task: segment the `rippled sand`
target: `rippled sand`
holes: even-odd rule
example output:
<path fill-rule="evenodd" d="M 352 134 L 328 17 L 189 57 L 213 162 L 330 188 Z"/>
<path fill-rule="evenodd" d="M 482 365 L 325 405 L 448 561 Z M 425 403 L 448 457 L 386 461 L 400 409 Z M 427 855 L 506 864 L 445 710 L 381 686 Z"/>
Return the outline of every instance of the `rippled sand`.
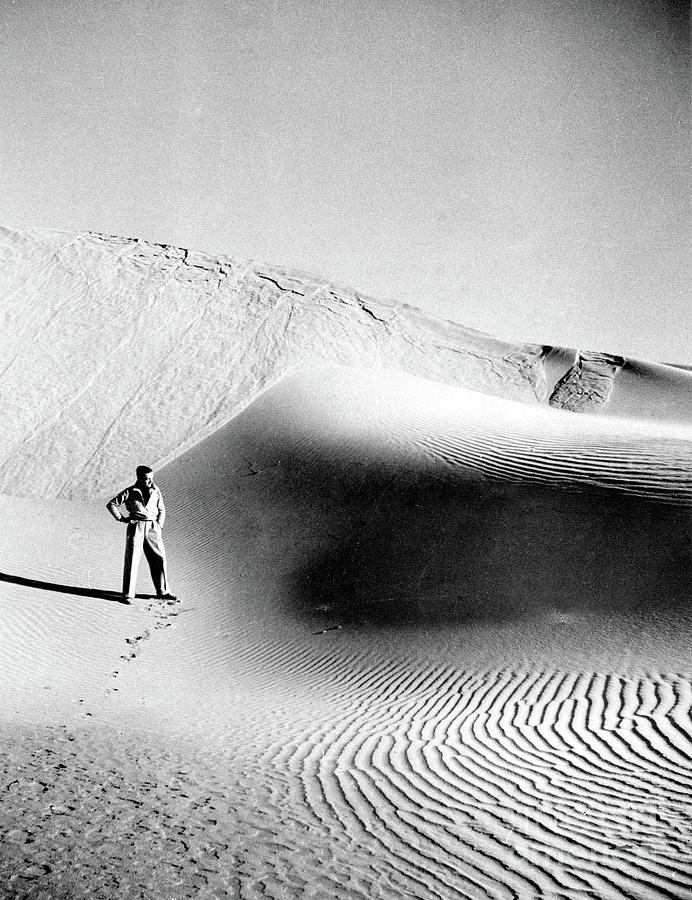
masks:
<path fill-rule="evenodd" d="M 687 427 L 534 408 L 399 376 L 325 368 L 281 383 L 223 429 L 156 474 L 171 510 L 167 538 L 178 604 L 153 601 L 143 572 L 136 606 L 124 607 L 106 592 L 118 589 L 123 535 L 99 502 L 0 500 L 3 559 L 0 587 L 3 745 L 1 875 L 7 897 L 651 898 L 692 896 L 690 814 L 690 508 L 692 445 Z"/>

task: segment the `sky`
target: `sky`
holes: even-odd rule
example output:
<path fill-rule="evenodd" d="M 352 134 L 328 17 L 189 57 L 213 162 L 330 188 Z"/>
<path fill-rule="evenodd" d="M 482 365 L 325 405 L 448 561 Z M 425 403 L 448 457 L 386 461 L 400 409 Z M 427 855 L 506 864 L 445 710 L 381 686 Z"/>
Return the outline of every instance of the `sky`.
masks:
<path fill-rule="evenodd" d="M 692 306 L 690 296 L 689 8 L 686 3 L 644 0 L 202 0 L 0 0 L 3 89 L 0 107 L 0 224 L 116 234 L 302 269 L 379 297 L 405 302 L 503 338 L 561 345 L 692 365 Z"/>

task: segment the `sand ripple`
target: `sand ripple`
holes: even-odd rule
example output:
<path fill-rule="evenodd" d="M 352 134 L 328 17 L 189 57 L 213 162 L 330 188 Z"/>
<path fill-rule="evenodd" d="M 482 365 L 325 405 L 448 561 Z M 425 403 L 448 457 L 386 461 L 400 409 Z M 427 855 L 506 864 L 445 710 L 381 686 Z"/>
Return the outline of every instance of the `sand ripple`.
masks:
<path fill-rule="evenodd" d="M 411 897 L 577 897 L 647 898 L 692 896 L 687 801 L 692 780 L 689 764 L 692 745 L 686 723 L 692 697 L 688 681 L 676 675 L 621 678 L 613 675 L 508 670 L 462 673 L 444 669 L 417 674 L 385 667 L 355 693 L 351 709 L 283 749 L 272 762 L 298 777 L 306 806 L 337 843 L 368 846 Z"/>
<path fill-rule="evenodd" d="M 252 744 L 245 743 L 249 716 L 241 733 L 228 732 L 226 750 L 188 745 L 170 753 L 171 742 L 103 731 L 108 747 L 95 747 L 96 733 L 64 734 L 66 744 L 38 731 L 7 743 L 0 774 L 6 802 L 6 846 L 0 869 L 11 896 L 112 897 L 119 888 L 142 897 L 371 898 L 552 900 L 692 898 L 689 801 L 691 783 L 689 718 L 692 700 L 689 680 L 675 673 L 628 676 L 544 670 L 459 671 L 447 666 L 416 670 L 383 657 L 368 668 L 363 659 L 297 653 L 294 663 L 312 684 L 321 672 L 331 714 L 316 702 L 313 720 L 297 730 L 291 710 L 262 727 L 259 709 Z M 274 648 L 268 644 L 254 654 L 257 664 L 271 663 Z M 126 860 L 146 860 L 146 867 L 129 866 Z"/>
<path fill-rule="evenodd" d="M 684 503 L 692 501 L 692 453 L 689 430 L 651 426 L 633 421 L 617 421 L 571 416 L 563 412 L 521 408 L 496 398 L 488 398 L 457 390 L 456 409 L 453 395 L 445 389 L 438 390 L 437 405 L 415 395 L 416 384 L 411 379 L 408 390 L 415 393 L 406 406 L 390 387 L 387 397 L 383 394 L 377 407 L 380 428 L 387 428 L 401 447 L 418 447 L 435 462 L 442 462 L 454 469 L 498 480 L 554 485 L 565 488 L 594 487 L 614 489 L 628 495 Z"/>

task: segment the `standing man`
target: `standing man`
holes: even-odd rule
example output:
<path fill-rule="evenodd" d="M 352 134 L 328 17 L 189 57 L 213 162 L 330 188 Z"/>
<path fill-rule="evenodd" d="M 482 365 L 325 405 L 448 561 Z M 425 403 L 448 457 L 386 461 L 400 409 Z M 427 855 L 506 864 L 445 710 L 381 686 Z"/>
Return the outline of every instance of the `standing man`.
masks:
<path fill-rule="evenodd" d="M 149 466 L 139 465 L 136 470 L 137 479 L 135 484 L 125 489 L 107 503 L 107 508 L 115 520 L 127 523 L 126 545 L 123 580 L 123 599 L 128 603 L 134 599 L 138 568 L 143 550 L 148 562 L 157 597 L 168 599 L 177 599 L 168 591 L 165 550 L 162 537 L 162 530 L 165 519 L 165 507 L 160 489 L 153 483 L 153 471 Z M 121 506 L 126 508 L 127 515 L 122 515 Z"/>

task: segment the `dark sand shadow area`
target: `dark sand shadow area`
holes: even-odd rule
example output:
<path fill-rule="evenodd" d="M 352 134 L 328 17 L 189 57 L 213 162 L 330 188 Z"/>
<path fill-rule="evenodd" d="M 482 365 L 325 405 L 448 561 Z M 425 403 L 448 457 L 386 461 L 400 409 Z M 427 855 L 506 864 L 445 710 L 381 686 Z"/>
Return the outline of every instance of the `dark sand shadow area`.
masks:
<path fill-rule="evenodd" d="M 253 608 L 265 615 L 270 606 L 279 607 L 288 618 L 315 628 L 328 624 L 387 626 L 530 622 L 567 616 L 659 616 L 682 611 L 689 598 L 692 571 L 690 512 L 685 495 L 641 496 L 631 490 L 654 485 L 669 448 L 653 449 L 646 457 L 632 438 L 595 446 L 577 431 L 557 454 L 514 440 L 509 419 L 507 446 L 494 447 L 492 436 L 482 432 L 476 440 L 460 405 L 457 430 L 448 427 L 450 464 L 426 444 L 427 410 L 418 411 L 423 426 L 397 427 L 399 411 L 410 412 L 400 399 L 370 401 L 361 385 L 352 390 L 342 373 L 324 373 L 323 383 L 334 392 L 334 406 L 316 415 L 309 405 L 321 387 L 299 377 L 273 389 L 229 424 L 173 462 L 162 473 L 174 502 L 186 503 L 188 521 L 201 523 L 194 540 L 195 564 L 223 583 L 234 583 L 237 596 L 255 597 Z M 348 415 L 362 431 L 350 433 L 340 423 Z"/>
<path fill-rule="evenodd" d="M 0 572 L 0 581 L 41 590 L 106 600 L 112 602 L 124 603 L 121 593 L 109 590 L 54 583 Z M 154 595 L 136 594 L 137 598 L 146 599 Z"/>
<path fill-rule="evenodd" d="M 292 604 L 297 615 L 326 611 L 343 623 L 393 625 L 479 621 L 519 621 L 550 613 L 599 613 L 664 612 L 687 602 L 692 575 L 688 510 L 682 507 L 623 495 L 613 490 L 548 488 L 540 485 L 445 481 L 403 472 L 394 478 L 378 479 L 375 474 L 355 496 L 340 484 L 340 473 L 325 466 L 319 474 L 312 463 L 310 477 L 293 486 L 303 502 L 311 500 L 315 523 L 329 524 L 330 542 L 292 573 Z M 330 485 L 334 503 L 325 505 L 324 485 Z"/>

